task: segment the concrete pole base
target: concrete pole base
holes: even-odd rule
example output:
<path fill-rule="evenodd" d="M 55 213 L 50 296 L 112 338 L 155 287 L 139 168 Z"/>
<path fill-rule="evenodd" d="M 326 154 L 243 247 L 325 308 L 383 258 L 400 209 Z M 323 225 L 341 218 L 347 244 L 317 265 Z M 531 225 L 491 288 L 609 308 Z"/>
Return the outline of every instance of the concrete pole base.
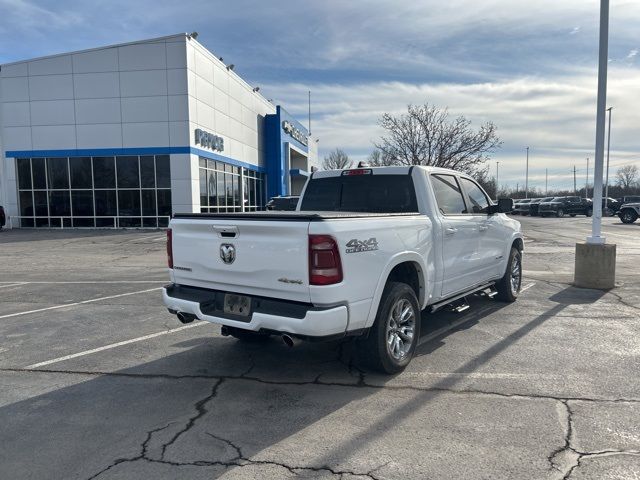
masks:
<path fill-rule="evenodd" d="M 615 288 L 616 244 L 600 244 L 576 243 L 574 285 L 578 287 L 605 290 Z"/>

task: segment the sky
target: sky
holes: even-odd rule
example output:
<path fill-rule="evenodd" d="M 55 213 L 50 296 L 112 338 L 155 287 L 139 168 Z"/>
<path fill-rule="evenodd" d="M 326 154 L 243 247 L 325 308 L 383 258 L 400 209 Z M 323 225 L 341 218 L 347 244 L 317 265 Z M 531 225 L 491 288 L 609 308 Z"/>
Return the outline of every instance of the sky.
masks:
<path fill-rule="evenodd" d="M 198 41 L 228 63 L 235 63 L 235 71 L 263 94 L 283 106 L 306 125 L 308 90 L 312 96 L 311 133 L 320 139 L 320 158 L 339 147 L 356 160 L 365 159 L 382 133 L 377 121 L 383 113 L 402 114 L 409 104 L 429 103 L 448 108 L 452 116 L 465 115 L 476 127 L 489 120 L 497 125 L 503 147 L 491 155 L 490 167 L 493 174 L 499 161 L 499 184 L 512 187 L 525 182 L 525 146 L 529 146 L 529 185 L 544 190 L 547 170 L 549 188 L 572 188 L 575 165 L 580 186 L 586 181 L 587 157 L 592 181 L 595 135 L 598 47 L 599 2 L 591 0 L 450 0 L 446 2 L 427 0 L 361 0 L 253 1 L 183 0 L 179 2 L 159 0 L 56 1 L 0 0 L 0 63 L 184 32 L 199 32 Z M 636 0 L 611 0 L 607 105 L 613 107 L 611 138 L 611 177 L 619 166 L 640 163 L 640 3 Z"/>

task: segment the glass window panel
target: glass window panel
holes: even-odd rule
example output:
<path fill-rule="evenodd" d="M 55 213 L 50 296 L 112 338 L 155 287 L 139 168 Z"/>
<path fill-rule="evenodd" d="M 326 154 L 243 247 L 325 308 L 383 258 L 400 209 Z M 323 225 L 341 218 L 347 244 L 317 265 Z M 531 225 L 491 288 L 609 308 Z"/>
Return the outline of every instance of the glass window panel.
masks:
<path fill-rule="evenodd" d="M 69 165 L 71 181 L 71 189 L 92 189 L 92 182 L 91 161 L 90 157 L 71 157 L 69 160 Z"/>
<path fill-rule="evenodd" d="M 62 158 L 47 158 L 47 167 L 48 173 L 49 189 L 69 189 L 68 174 L 68 159 L 64 157 Z"/>
<path fill-rule="evenodd" d="M 171 216 L 171 189 L 163 189 L 157 191 L 158 216 Z"/>
<path fill-rule="evenodd" d="M 49 208 L 50 216 L 71 216 L 70 199 L 69 191 L 49 191 Z"/>
<path fill-rule="evenodd" d="M 156 201 L 155 190 L 142 190 L 142 216 L 156 216 Z"/>
<path fill-rule="evenodd" d="M 34 191 L 35 215 L 37 216 L 41 216 L 45 217 L 49 215 L 48 206 L 48 196 L 46 191 Z"/>
<path fill-rule="evenodd" d="M 226 206 L 225 195 L 225 175 L 222 173 L 217 173 L 217 206 Z"/>
<path fill-rule="evenodd" d="M 140 156 L 140 166 L 141 184 L 142 188 L 155 188 L 155 172 L 154 168 L 155 160 L 153 156 Z"/>
<path fill-rule="evenodd" d="M 115 168 L 114 157 L 93 157 L 93 171 L 95 188 L 115 188 Z"/>
<path fill-rule="evenodd" d="M 160 228 L 164 228 L 168 227 L 169 219 L 165 217 L 166 218 L 158 218 L 158 227 Z"/>
<path fill-rule="evenodd" d="M 141 212 L 140 205 L 140 190 L 118 190 L 118 201 L 119 215 L 120 217 L 129 216 L 140 216 Z"/>
<path fill-rule="evenodd" d="M 203 169 L 199 169 L 199 181 L 200 199 L 200 203 L 201 207 L 208 207 L 207 178 L 207 170 Z"/>
<path fill-rule="evenodd" d="M 34 222 L 33 218 L 22 218 L 20 222 L 22 228 L 34 227 Z"/>
<path fill-rule="evenodd" d="M 141 226 L 141 218 L 139 217 L 119 217 L 118 219 L 118 223 L 119 227 L 128 228 L 136 228 Z"/>
<path fill-rule="evenodd" d="M 249 183 L 249 178 L 245 177 L 243 177 L 243 199 L 242 204 L 247 208 L 250 204 L 249 200 L 250 196 Z"/>
<path fill-rule="evenodd" d="M 47 189 L 45 158 L 32 158 L 33 189 Z"/>
<path fill-rule="evenodd" d="M 117 178 L 117 188 L 140 188 L 139 176 L 138 161 L 138 156 L 116 156 Z"/>
<path fill-rule="evenodd" d="M 113 228 L 117 226 L 117 224 L 114 224 L 114 219 L 112 218 L 96 218 L 95 221 L 95 226 L 98 227 L 104 227 Z M 114 194 L 115 196 L 115 191 Z"/>
<path fill-rule="evenodd" d="M 157 155 L 156 158 L 156 172 L 157 188 L 171 188 L 170 175 L 170 161 L 168 155 Z"/>
<path fill-rule="evenodd" d="M 227 207 L 233 206 L 233 176 L 229 174 L 225 174 L 225 185 L 226 203 Z"/>
<path fill-rule="evenodd" d="M 440 212 L 444 214 L 462 214 L 467 212 L 462 193 L 455 177 L 451 175 L 432 175 L 432 184 Z"/>
<path fill-rule="evenodd" d="M 216 206 L 216 189 L 217 185 L 216 178 L 216 173 L 213 171 L 209 171 L 207 176 L 208 180 L 208 192 L 209 206 Z"/>
<path fill-rule="evenodd" d="M 215 169 L 216 167 L 216 162 L 210 159 L 206 159 L 207 168 L 211 169 Z"/>
<path fill-rule="evenodd" d="M 224 164 L 224 170 L 227 172 L 231 173 L 232 171 L 232 166 L 228 164 Z"/>
<path fill-rule="evenodd" d="M 471 208 L 473 213 L 488 213 L 489 200 L 479 186 L 474 182 L 465 178 L 460 179 L 464 189 L 466 190 L 468 196 L 471 203 Z"/>
<path fill-rule="evenodd" d="M 35 220 L 35 226 L 37 227 L 46 228 L 50 226 L 49 219 L 46 215 L 45 217 L 36 217 Z M 60 227 L 59 220 L 57 226 Z"/>
<path fill-rule="evenodd" d="M 207 159 L 203 158 L 204 157 L 199 157 L 199 167 L 202 168 L 206 168 L 207 166 Z"/>
<path fill-rule="evenodd" d="M 72 210 L 74 216 L 93 216 L 94 214 L 93 195 L 91 190 L 75 190 L 71 192 L 72 204 Z"/>
<path fill-rule="evenodd" d="M 20 189 L 28 189 L 32 188 L 31 173 L 30 158 L 17 158 L 18 184 Z"/>
<path fill-rule="evenodd" d="M 34 214 L 32 192 L 30 191 L 19 191 L 20 207 L 20 216 L 33 216 Z"/>
<path fill-rule="evenodd" d="M 239 168 L 235 166 L 232 166 L 232 173 L 236 175 L 239 175 Z"/>
<path fill-rule="evenodd" d="M 72 221 L 72 226 L 75 227 L 88 227 L 93 228 L 94 226 L 94 219 L 92 218 L 73 218 Z"/>
<path fill-rule="evenodd" d="M 155 218 L 142 218 L 142 226 L 146 228 L 157 228 L 157 224 L 158 220 L 157 217 L 153 217 Z"/>
<path fill-rule="evenodd" d="M 115 190 L 97 190 L 95 193 L 95 206 L 96 216 L 113 216 L 117 215 L 117 211 L 116 194 Z M 111 222 L 110 225 L 113 226 L 113 219 L 107 219 Z M 106 226 L 110 226 L 108 221 Z M 104 224 L 99 226 L 105 226 Z"/>

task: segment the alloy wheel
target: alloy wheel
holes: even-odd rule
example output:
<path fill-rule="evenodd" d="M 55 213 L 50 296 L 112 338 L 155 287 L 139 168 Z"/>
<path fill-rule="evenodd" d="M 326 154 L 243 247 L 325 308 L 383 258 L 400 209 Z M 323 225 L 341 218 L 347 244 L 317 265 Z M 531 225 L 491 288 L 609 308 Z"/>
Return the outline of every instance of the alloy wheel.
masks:
<path fill-rule="evenodd" d="M 387 320 L 386 335 L 388 353 L 397 361 L 403 360 L 409 353 L 413 345 L 416 322 L 416 313 L 411 302 L 405 298 L 399 298 L 391 309 Z"/>

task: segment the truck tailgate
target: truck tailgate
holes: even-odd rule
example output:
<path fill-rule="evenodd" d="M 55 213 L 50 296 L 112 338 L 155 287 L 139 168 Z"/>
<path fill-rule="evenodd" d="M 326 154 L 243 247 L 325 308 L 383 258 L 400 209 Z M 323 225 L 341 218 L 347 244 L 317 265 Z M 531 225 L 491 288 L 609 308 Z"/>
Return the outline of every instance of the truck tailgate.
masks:
<path fill-rule="evenodd" d="M 308 275 L 308 235 L 309 221 L 302 218 L 298 220 L 262 219 L 240 219 L 236 216 L 227 218 L 175 218 L 171 221 L 174 270 L 174 283 L 259 296 L 266 296 L 309 303 L 310 299 Z M 235 252 L 235 259 L 229 263 L 229 250 Z M 221 249 L 227 251 L 227 263 L 222 259 Z"/>

